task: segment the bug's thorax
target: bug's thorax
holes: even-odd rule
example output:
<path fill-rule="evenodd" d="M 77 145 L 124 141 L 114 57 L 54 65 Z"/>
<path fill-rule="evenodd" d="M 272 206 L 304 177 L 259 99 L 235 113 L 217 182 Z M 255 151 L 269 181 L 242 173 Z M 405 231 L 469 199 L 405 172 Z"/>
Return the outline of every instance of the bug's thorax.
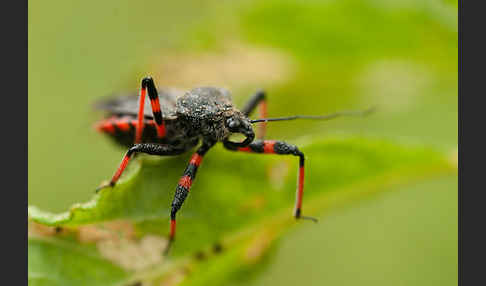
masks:
<path fill-rule="evenodd" d="M 213 87 L 200 87 L 187 92 L 177 100 L 176 109 L 177 119 L 188 123 L 195 132 L 204 139 L 205 138 L 215 141 L 222 141 L 230 136 L 232 132 L 227 125 L 228 119 L 233 118 L 240 121 L 245 119 L 249 122 L 244 115 L 233 106 L 230 94 L 226 89 Z"/>

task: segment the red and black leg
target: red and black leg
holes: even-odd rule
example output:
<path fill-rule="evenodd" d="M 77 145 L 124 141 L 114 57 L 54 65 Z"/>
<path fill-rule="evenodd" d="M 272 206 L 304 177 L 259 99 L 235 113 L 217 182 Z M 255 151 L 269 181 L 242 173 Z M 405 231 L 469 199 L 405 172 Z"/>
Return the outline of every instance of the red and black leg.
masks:
<path fill-rule="evenodd" d="M 230 150 L 234 151 L 238 151 L 254 153 L 269 154 L 290 155 L 299 156 L 299 166 L 298 185 L 296 193 L 296 200 L 294 214 L 295 218 L 309 219 L 314 221 L 318 221 L 315 218 L 302 216 L 302 203 L 304 187 L 304 169 L 305 157 L 303 153 L 295 146 L 282 141 L 266 140 L 256 140 L 245 147 L 236 147 L 223 141 L 225 147 Z"/>
<path fill-rule="evenodd" d="M 197 171 L 202 161 L 203 157 L 206 153 L 215 143 L 203 143 L 203 145 L 195 152 L 191 158 L 189 163 L 184 172 L 178 183 L 173 200 L 171 206 L 171 221 L 169 239 L 169 243 L 167 247 L 165 252 L 167 253 L 173 240 L 174 240 L 176 232 L 176 214 L 181 207 L 189 193 L 192 183 L 196 177 Z"/>
<path fill-rule="evenodd" d="M 169 145 L 165 145 L 153 143 L 144 143 L 140 144 L 136 144 L 130 148 L 124 156 L 123 159 L 109 183 L 102 185 L 96 189 L 97 192 L 103 188 L 110 186 L 113 187 L 116 183 L 126 168 L 129 162 L 133 156 L 137 153 L 144 153 L 152 155 L 165 156 L 179 155 L 185 152 L 185 149 L 181 149 L 175 148 Z"/>
<path fill-rule="evenodd" d="M 142 81 L 141 86 L 141 90 L 139 100 L 138 125 L 137 125 L 135 139 L 135 144 L 140 143 L 142 137 L 144 125 L 144 112 L 145 98 L 147 92 L 150 99 L 152 111 L 156 127 L 158 137 L 160 138 L 164 137 L 166 132 L 161 110 L 158 93 L 152 78 L 150 77 L 145 77 Z"/>
<path fill-rule="evenodd" d="M 267 108 L 266 95 L 264 91 L 260 90 L 255 93 L 250 99 L 242 110 L 242 112 L 245 116 L 249 116 L 255 109 L 258 105 L 259 107 L 259 114 L 260 118 L 265 118 L 267 115 Z M 259 126 L 258 133 L 258 138 L 262 140 L 265 136 L 266 132 L 266 122 L 261 122 Z"/>

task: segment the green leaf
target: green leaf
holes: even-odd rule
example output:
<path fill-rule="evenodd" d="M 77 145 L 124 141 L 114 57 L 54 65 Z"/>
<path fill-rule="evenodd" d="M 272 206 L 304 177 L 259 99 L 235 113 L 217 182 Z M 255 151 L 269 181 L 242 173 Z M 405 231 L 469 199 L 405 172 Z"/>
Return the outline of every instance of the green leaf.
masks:
<path fill-rule="evenodd" d="M 201 285 L 217 281 L 222 282 L 261 262 L 273 242 L 290 226 L 311 222 L 297 221 L 292 218 L 298 159 L 292 156 L 274 156 L 228 152 L 218 145 L 206 155 L 185 204 L 178 214 L 178 227 L 177 238 L 168 259 L 160 256 L 168 229 L 169 207 L 176 184 L 186 165 L 190 154 L 181 157 L 157 159 L 142 156 L 132 164 L 129 171 L 113 189 L 104 189 L 89 202 L 75 205 L 67 212 L 59 214 L 44 212 L 33 206 L 29 207 L 29 216 L 33 226 L 46 225 L 52 227 L 64 227 L 60 235 L 51 230 L 47 236 L 36 232 L 37 238 L 29 240 L 29 248 L 37 250 L 29 253 L 29 276 L 48 285 L 56 285 L 60 278 L 65 279 L 64 284 L 78 277 L 68 273 L 71 258 L 80 264 L 85 263 L 87 274 L 95 263 L 89 262 L 95 257 L 102 266 L 98 270 L 106 275 L 107 281 L 146 282 L 182 281 L 191 285 Z M 297 144 L 306 156 L 306 176 L 303 209 L 304 215 L 316 216 L 324 211 L 353 200 L 368 196 L 379 191 L 384 191 L 397 184 L 402 184 L 456 170 L 444 154 L 421 146 L 403 146 L 382 140 L 359 138 L 340 139 L 315 139 L 309 144 Z M 53 266 L 55 271 L 49 272 L 44 264 L 48 263 L 51 251 L 57 251 L 66 261 Z M 121 271 L 117 280 L 109 280 L 111 272 Z M 221 252 L 211 250 L 216 245 L 223 246 Z M 39 237 L 47 237 L 47 241 L 39 242 Z M 95 280 L 88 285 L 98 285 Z M 85 248 L 91 251 L 77 251 Z"/>
<path fill-rule="evenodd" d="M 57 239 L 53 239 L 29 238 L 28 249 L 28 267 L 29 285 L 33 286 L 40 285 L 117 285 L 116 283 L 127 278 L 127 272 L 103 258 L 93 249 L 81 246 L 74 242 L 70 242 Z"/>

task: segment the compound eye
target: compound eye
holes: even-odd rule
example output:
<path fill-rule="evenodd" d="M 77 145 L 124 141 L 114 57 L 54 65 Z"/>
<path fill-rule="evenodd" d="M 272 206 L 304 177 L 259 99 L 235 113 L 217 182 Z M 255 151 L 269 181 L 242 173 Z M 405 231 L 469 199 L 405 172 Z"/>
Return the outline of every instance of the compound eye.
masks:
<path fill-rule="evenodd" d="M 239 123 L 238 121 L 232 118 L 231 118 L 227 120 L 227 125 L 230 131 L 233 132 L 237 132 L 240 124 Z"/>

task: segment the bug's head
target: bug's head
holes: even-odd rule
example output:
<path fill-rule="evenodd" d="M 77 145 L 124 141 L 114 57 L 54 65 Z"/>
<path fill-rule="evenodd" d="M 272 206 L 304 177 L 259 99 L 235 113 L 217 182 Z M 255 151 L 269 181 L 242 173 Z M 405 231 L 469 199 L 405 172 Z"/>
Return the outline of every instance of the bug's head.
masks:
<path fill-rule="evenodd" d="M 246 138 L 241 142 L 234 142 L 229 140 L 229 137 L 223 140 L 225 145 L 231 148 L 246 147 L 254 140 L 255 136 L 250 120 L 240 112 L 237 112 L 227 117 L 225 123 L 225 128 L 229 131 L 228 134 L 242 134 Z"/>

